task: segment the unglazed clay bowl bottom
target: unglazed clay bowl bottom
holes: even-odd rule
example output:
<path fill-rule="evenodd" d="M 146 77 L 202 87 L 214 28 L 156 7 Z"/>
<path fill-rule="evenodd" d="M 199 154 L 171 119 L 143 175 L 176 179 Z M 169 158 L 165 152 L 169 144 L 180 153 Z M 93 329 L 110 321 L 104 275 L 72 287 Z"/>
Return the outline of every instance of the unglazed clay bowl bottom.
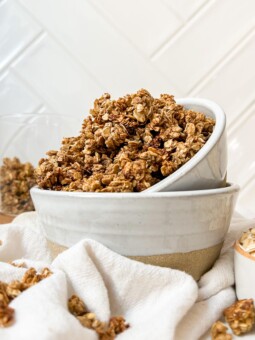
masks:
<path fill-rule="evenodd" d="M 185 98 L 181 99 L 176 99 L 177 103 L 182 105 L 187 109 L 194 110 L 203 113 L 207 116 L 215 119 L 215 125 L 211 136 L 205 144 L 187 163 L 183 165 L 176 171 L 158 183 L 145 190 L 145 192 L 180 191 L 192 190 L 209 189 L 222 187 L 226 186 L 227 160 L 226 125 L 226 120 L 225 113 L 219 105 L 210 100 L 197 98 Z"/>
<path fill-rule="evenodd" d="M 62 192 L 50 191 L 37 188 L 31 189 L 31 194 L 38 216 L 38 220 L 50 242 L 68 248 L 84 238 L 93 239 L 103 244 L 114 251 L 125 256 L 147 263 L 185 270 L 197 278 L 210 268 L 218 256 L 226 233 L 227 233 L 239 189 L 237 185 L 230 184 L 224 188 L 197 191 L 150 193 L 100 193 Z"/>

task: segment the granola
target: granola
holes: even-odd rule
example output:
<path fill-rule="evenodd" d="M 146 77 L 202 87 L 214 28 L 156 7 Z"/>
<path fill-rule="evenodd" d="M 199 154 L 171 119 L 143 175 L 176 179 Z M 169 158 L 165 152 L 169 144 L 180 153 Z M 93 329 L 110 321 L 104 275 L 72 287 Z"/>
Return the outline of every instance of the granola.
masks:
<path fill-rule="evenodd" d="M 252 299 L 246 299 L 237 301 L 232 305 L 224 310 L 224 314 L 225 318 L 232 330 L 235 335 L 240 335 L 248 332 L 252 329 L 255 322 L 255 315 L 254 304 Z"/>
<path fill-rule="evenodd" d="M 222 322 L 218 321 L 216 322 L 215 322 L 211 328 L 211 336 L 212 340 L 230 340 L 232 339 L 232 335 L 227 333 L 227 328 Z"/>
<path fill-rule="evenodd" d="M 75 316 L 83 326 L 91 329 L 95 330 L 98 335 L 100 340 L 114 340 L 117 335 L 125 331 L 129 326 L 125 321 L 125 319 L 121 316 L 115 316 L 111 318 L 108 324 L 97 319 L 96 314 L 89 312 L 83 301 L 76 295 L 72 295 L 68 301 L 68 308 L 71 314 Z"/>
<path fill-rule="evenodd" d="M 44 268 L 39 275 L 34 268 L 29 268 L 25 273 L 21 280 L 16 280 L 9 283 L 5 283 L 0 281 L 0 327 L 8 327 L 13 323 L 14 319 L 14 314 L 15 312 L 13 308 L 9 307 L 9 303 L 18 296 L 24 291 L 29 288 L 35 284 L 48 277 L 52 274 L 48 268 Z"/>
<path fill-rule="evenodd" d="M 163 94 L 157 99 L 152 97 L 148 91 L 143 89 L 135 93 L 112 101 L 108 93 L 95 100 L 93 109 L 90 110 L 90 116 L 85 119 L 79 137 L 64 138 L 60 150 L 52 150 L 47 153 L 48 157 L 40 160 L 35 172 L 36 180 L 39 187 L 45 189 L 69 191 L 104 192 L 139 192 L 144 190 L 168 176 L 178 169 L 195 155 L 204 145 L 212 133 L 215 121 L 201 113 L 186 109 L 176 103 L 172 95 Z"/>
<path fill-rule="evenodd" d="M 3 164 L 0 168 L 0 186 L 1 212 L 11 215 L 16 215 L 23 212 L 35 210 L 31 199 L 29 189 L 33 187 L 36 183 L 34 176 L 34 166 L 30 163 L 21 163 L 19 159 L 15 157 L 14 159 L 8 158 L 3 158 Z"/>
<path fill-rule="evenodd" d="M 245 251 L 249 253 L 253 256 L 255 256 L 255 228 L 250 228 L 247 232 L 243 232 L 243 233 L 239 241 L 239 242 L 241 246 Z"/>

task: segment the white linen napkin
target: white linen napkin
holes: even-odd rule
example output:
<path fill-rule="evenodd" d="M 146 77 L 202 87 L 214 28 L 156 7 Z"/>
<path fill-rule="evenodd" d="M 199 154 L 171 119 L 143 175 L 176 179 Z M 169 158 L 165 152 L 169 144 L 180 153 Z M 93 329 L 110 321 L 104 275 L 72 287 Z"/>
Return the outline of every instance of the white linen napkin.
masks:
<path fill-rule="evenodd" d="M 133 339 L 168 340 L 193 340 L 199 339 L 220 316 L 223 309 L 230 305 L 235 299 L 235 294 L 232 286 L 234 282 L 232 250 L 227 245 L 222 255 L 213 268 L 201 278 L 198 284 L 186 273 L 171 269 L 147 265 L 123 257 L 113 252 L 102 245 L 92 240 L 83 240 L 61 254 L 52 262 L 46 241 L 36 225 L 36 213 L 28 213 L 19 216 L 13 224 L 0 225 L 0 239 L 3 243 L 0 247 L 0 281 L 9 282 L 22 277 L 26 269 L 14 267 L 6 262 L 17 260 L 26 263 L 27 267 L 33 267 L 39 270 L 47 266 L 53 271 L 52 275 L 24 292 L 11 302 L 10 306 L 15 309 L 15 323 L 8 328 L 0 329 L 0 338 L 4 340 L 15 339 L 25 340 L 36 339 L 41 340 L 62 339 L 98 339 L 95 332 L 82 326 L 75 317 L 70 314 L 67 307 L 68 298 L 73 294 L 78 295 L 85 303 L 90 311 L 95 313 L 100 321 L 108 321 L 111 315 L 123 315 L 130 325 L 129 329 L 118 335 L 118 339 L 129 340 Z M 241 219 L 233 232 L 228 235 L 226 244 L 231 243 L 236 235 L 244 226 Z M 252 222 L 245 222 L 246 229 Z"/>

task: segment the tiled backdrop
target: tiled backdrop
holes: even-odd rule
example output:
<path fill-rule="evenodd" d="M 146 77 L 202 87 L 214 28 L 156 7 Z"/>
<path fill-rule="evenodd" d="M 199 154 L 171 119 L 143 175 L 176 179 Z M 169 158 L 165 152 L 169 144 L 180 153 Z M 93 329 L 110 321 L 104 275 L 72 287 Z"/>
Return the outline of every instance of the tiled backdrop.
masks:
<path fill-rule="evenodd" d="M 255 0 L 0 0 L 0 114 L 10 114 L 18 112 L 33 112 L 37 115 L 44 111 L 80 116 L 86 115 L 95 98 L 106 91 L 116 97 L 143 87 L 148 89 L 155 95 L 165 91 L 180 97 L 187 96 L 199 96 L 213 99 L 224 107 L 228 120 L 229 152 L 229 179 L 238 183 L 243 187 L 239 202 L 239 208 L 248 215 L 255 215 L 255 143 L 253 138 L 255 123 Z"/>

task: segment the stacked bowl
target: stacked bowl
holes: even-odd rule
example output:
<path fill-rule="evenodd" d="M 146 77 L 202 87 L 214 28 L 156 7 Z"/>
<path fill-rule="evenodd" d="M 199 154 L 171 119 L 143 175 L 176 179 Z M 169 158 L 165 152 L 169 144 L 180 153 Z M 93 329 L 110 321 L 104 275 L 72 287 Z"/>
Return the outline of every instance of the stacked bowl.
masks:
<path fill-rule="evenodd" d="M 38 220 L 43 228 L 51 246 L 57 253 L 66 248 L 85 238 L 90 238 L 100 242 L 117 253 L 145 263 L 183 270 L 190 274 L 197 280 L 211 267 L 219 255 L 224 239 L 229 227 L 239 189 L 237 185 L 226 182 L 227 165 L 226 120 L 223 110 L 216 103 L 204 99 L 186 98 L 177 100 L 177 103 L 182 105 L 186 108 L 201 112 L 215 120 L 215 126 L 211 136 L 203 147 L 185 164 L 172 174 L 149 188 L 140 193 L 96 193 L 55 191 L 45 190 L 35 187 L 31 189 L 31 194 L 38 216 Z"/>

